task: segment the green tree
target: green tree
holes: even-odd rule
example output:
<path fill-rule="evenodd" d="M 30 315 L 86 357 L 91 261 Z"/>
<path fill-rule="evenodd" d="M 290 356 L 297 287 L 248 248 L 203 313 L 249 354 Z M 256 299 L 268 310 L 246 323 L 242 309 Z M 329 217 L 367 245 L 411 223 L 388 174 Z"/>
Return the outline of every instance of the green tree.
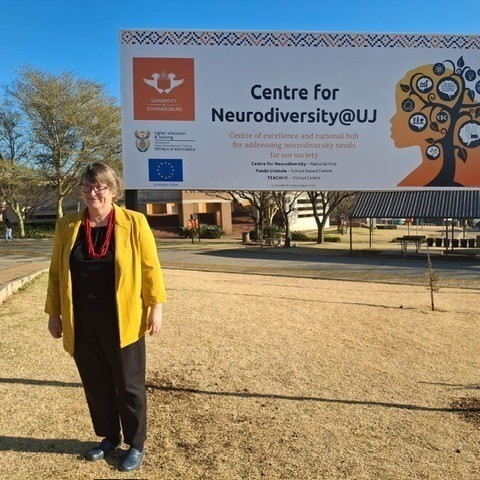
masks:
<path fill-rule="evenodd" d="M 119 170 L 121 164 L 120 111 L 113 98 L 107 96 L 102 84 L 89 80 L 82 79 L 73 73 L 66 72 L 56 75 L 31 67 L 24 67 L 19 70 L 15 81 L 5 91 L 24 113 L 30 125 L 33 144 L 33 159 L 45 186 L 49 186 L 55 194 L 58 218 L 63 217 L 63 199 L 75 189 L 77 177 L 86 164 L 98 161 L 110 164 Z"/>

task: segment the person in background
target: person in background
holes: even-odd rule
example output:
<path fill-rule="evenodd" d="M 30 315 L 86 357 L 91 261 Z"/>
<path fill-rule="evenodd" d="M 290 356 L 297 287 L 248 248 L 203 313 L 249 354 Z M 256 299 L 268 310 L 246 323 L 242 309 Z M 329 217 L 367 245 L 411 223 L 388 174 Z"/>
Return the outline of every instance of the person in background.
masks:
<path fill-rule="evenodd" d="M 48 328 L 54 338 L 62 337 L 65 350 L 73 356 L 82 381 L 95 433 L 103 438 L 99 444 L 87 452 L 86 458 L 91 461 L 99 461 L 122 444 L 121 429 L 125 442 L 129 447 L 119 469 L 129 472 L 139 467 L 143 459 L 146 436 L 145 333 L 156 334 L 160 329 L 162 322 L 162 304 L 167 299 L 154 237 L 143 214 L 118 207 L 113 203 L 122 193 L 122 181 L 113 169 L 106 165 L 94 162 L 79 176 L 78 184 L 86 209 L 64 217 L 57 222 L 49 275 L 45 311 L 49 315 Z"/>
<path fill-rule="evenodd" d="M 4 221 L 5 225 L 5 240 L 7 244 L 9 240 L 13 242 L 13 230 L 12 225 L 10 221 L 7 216 Z"/>

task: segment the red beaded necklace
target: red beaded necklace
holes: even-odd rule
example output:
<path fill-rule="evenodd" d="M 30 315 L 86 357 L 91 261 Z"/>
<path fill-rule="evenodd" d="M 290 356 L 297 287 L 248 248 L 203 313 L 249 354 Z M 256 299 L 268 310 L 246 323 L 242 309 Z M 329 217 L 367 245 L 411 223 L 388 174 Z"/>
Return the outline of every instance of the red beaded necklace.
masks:
<path fill-rule="evenodd" d="M 88 209 L 86 209 L 84 216 L 85 235 L 87 244 L 88 254 L 91 259 L 96 259 L 104 257 L 107 253 L 112 239 L 114 229 L 114 225 L 115 215 L 113 207 L 108 216 L 108 220 L 107 229 L 104 241 L 100 248 L 99 253 L 95 252 L 95 249 L 92 238 L 90 219 Z"/>

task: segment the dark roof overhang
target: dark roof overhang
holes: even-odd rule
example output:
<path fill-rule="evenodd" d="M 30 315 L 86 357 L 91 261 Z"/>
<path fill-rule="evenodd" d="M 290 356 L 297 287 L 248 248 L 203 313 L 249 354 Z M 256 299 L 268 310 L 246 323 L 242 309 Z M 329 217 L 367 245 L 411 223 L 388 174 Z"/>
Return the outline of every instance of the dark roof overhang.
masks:
<path fill-rule="evenodd" d="M 417 191 L 388 191 L 364 192 L 360 193 L 351 214 L 351 218 L 448 218 L 463 219 L 480 218 L 480 190 L 454 190 L 430 191 L 421 190 Z"/>

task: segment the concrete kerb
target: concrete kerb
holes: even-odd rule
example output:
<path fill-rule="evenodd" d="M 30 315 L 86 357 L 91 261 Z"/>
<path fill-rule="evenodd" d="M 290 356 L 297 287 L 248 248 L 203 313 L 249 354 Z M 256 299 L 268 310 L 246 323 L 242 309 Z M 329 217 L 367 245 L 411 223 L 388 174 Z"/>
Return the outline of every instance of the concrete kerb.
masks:
<path fill-rule="evenodd" d="M 25 284 L 33 280 L 39 276 L 43 273 L 48 272 L 48 267 L 31 273 L 27 275 L 21 276 L 14 279 L 5 284 L 0 286 L 0 304 L 4 303 L 5 301 L 17 291 Z"/>

